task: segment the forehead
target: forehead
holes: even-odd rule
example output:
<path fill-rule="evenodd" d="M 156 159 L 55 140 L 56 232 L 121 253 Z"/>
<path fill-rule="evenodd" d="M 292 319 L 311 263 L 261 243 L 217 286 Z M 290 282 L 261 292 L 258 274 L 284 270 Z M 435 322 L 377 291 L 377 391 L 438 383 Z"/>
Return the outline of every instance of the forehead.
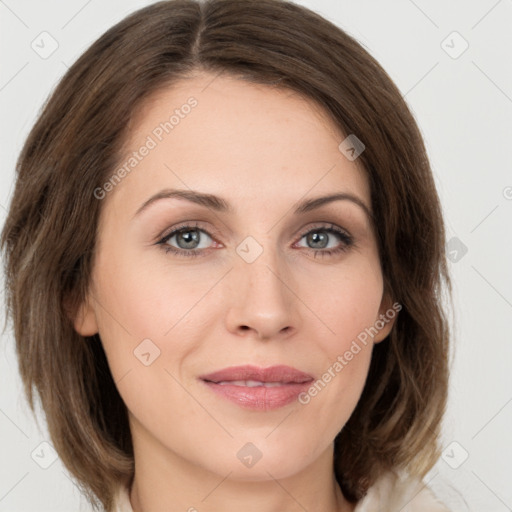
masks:
<path fill-rule="evenodd" d="M 250 201 L 261 206 L 255 199 L 264 195 L 268 198 L 295 202 L 305 195 L 332 192 L 334 188 L 358 194 L 369 205 L 369 191 L 365 172 L 356 161 L 349 161 L 337 148 L 345 136 L 326 112 L 314 101 L 288 89 L 253 83 L 238 78 L 201 73 L 182 80 L 152 95 L 137 110 L 130 124 L 120 165 L 125 164 L 130 158 L 137 159 L 127 178 L 113 192 L 129 201 L 138 201 L 164 187 L 192 188 L 221 196 L 236 196 L 239 202 Z M 145 146 L 149 148 L 141 159 L 140 155 Z"/>
<path fill-rule="evenodd" d="M 301 119 L 305 122 L 311 122 L 311 117 L 337 140 L 342 134 L 325 109 L 311 98 L 292 89 L 278 84 L 274 85 L 257 83 L 228 73 L 216 74 L 205 71 L 196 71 L 179 79 L 170 85 L 161 87 L 138 105 L 132 117 L 131 130 L 149 129 L 151 122 L 157 120 L 161 122 L 166 113 L 171 114 L 185 104 L 187 99 L 194 97 L 200 106 L 203 115 L 210 113 L 216 116 L 219 122 L 237 110 L 240 116 L 252 113 L 254 122 L 259 117 L 268 116 L 272 111 L 281 115 L 284 122 L 293 115 L 293 119 Z"/>

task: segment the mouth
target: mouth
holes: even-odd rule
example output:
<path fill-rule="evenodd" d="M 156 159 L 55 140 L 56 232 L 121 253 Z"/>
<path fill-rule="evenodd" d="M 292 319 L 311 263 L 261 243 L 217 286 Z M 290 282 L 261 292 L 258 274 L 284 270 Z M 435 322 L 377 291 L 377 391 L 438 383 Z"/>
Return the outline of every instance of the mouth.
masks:
<path fill-rule="evenodd" d="M 221 386 L 224 385 L 245 386 L 246 387 L 257 387 L 261 386 L 266 387 L 274 387 L 281 386 L 288 383 L 278 382 L 264 382 L 253 380 L 237 380 L 233 381 L 228 381 L 212 382 Z"/>
<path fill-rule="evenodd" d="M 298 395 L 307 388 L 314 379 L 311 375 L 289 366 L 280 365 L 264 368 L 246 365 L 227 368 L 199 377 L 207 387 L 219 396 L 230 401 L 243 408 L 264 411 L 272 410 L 283 407 L 297 400 Z"/>

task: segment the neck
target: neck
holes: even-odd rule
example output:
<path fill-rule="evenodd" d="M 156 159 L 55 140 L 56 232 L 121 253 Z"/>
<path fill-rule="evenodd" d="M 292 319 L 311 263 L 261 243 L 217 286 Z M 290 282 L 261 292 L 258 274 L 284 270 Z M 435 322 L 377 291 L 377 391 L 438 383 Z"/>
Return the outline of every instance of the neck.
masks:
<path fill-rule="evenodd" d="M 300 510 L 311 512 L 353 512 L 354 506 L 345 499 L 335 479 L 333 472 L 333 449 L 332 445 L 309 466 L 286 478 L 277 479 L 267 472 L 268 477 L 262 480 L 238 480 L 231 478 L 228 470 L 224 476 L 210 471 L 201 466 L 191 463 L 161 444 L 146 432 L 139 431 L 134 444 L 135 466 L 135 474 L 130 492 L 130 499 L 134 512 L 156 512 L 172 510 L 180 510 L 194 512 L 227 512 L 243 510 L 247 512 L 280 512 Z M 142 426 L 133 424 L 134 429 Z"/>

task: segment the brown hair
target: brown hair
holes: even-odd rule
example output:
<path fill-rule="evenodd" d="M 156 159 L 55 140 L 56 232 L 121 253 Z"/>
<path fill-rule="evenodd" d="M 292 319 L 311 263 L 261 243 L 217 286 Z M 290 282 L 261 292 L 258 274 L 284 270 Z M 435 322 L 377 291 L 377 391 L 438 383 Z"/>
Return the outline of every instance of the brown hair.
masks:
<path fill-rule="evenodd" d="M 330 115 L 343 134 L 355 134 L 366 146 L 359 159 L 368 176 L 385 289 L 403 307 L 388 338 L 374 347 L 368 378 L 357 407 L 335 440 L 334 471 L 344 495 L 357 502 L 382 473 L 400 467 L 422 478 L 439 458 L 438 436 L 447 398 L 449 331 L 442 305 L 443 283 L 452 292 L 445 257 L 445 236 L 441 208 L 421 134 L 399 91 L 379 64 L 349 35 L 311 10 L 283 0 L 173 0 L 156 3 L 132 14 L 106 32 L 71 67 L 49 99 L 30 134 L 18 159 L 15 191 L 0 242 L 6 256 L 7 309 L 13 321 L 19 366 L 30 406 L 34 410 L 33 386 L 39 394 L 53 444 L 65 464 L 93 505 L 111 510 L 115 488 L 133 478 L 134 460 L 126 408 L 113 381 L 98 335 L 83 338 L 74 330 L 67 304 L 75 311 L 87 295 L 101 204 L 93 192 L 111 176 L 119 161 L 130 120 L 145 98 L 198 70 L 227 73 L 253 82 L 289 88 L 317 102 Z"/>

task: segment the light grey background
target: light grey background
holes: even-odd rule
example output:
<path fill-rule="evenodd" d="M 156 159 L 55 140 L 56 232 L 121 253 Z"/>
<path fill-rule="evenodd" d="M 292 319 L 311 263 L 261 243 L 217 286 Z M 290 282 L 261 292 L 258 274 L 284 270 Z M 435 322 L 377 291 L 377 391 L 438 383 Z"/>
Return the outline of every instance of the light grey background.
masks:
<path fill-rule="evenodd" d="M 428 477 L 431 487 L 451 504 L 453 510 L 503 512 L 512 510 L 512 371 L 512 343 L 509 323 L 512 319 L 511 229 L 512 209 L 512 0 L 453 1 L 397 0 L 382 2 L 366 0 L 300 0 L 353 35 L 384 67 L 405 96 L 424 135 L 446 217 L 451 261 L 450 266 L 455 285 L 454 344 L 450 399 L 444 430 L 444 455 Z M 0 220 L 3 225 L 13 186 L 15 160 L 44 100 L 67 69 L 82 52 L 108 28 L 133 10 L 153 2 L 138 0 L 46 0 L 0 0 L 0 94 L 1 122 Z M 11 330 L 0 341 L 0 511 L 78 511 L 82 500 L 59 459 L 45 469 L 41 468 L 53 460 L 49 439 L 43 418 L 38 429 L 22 394 Z M 33 44 L 39 52 L 50 51 L 53 37 L 59 47 L 46 59 L 31 48 Z M 459 251 L 463 243 L 468 253 Z"/>

